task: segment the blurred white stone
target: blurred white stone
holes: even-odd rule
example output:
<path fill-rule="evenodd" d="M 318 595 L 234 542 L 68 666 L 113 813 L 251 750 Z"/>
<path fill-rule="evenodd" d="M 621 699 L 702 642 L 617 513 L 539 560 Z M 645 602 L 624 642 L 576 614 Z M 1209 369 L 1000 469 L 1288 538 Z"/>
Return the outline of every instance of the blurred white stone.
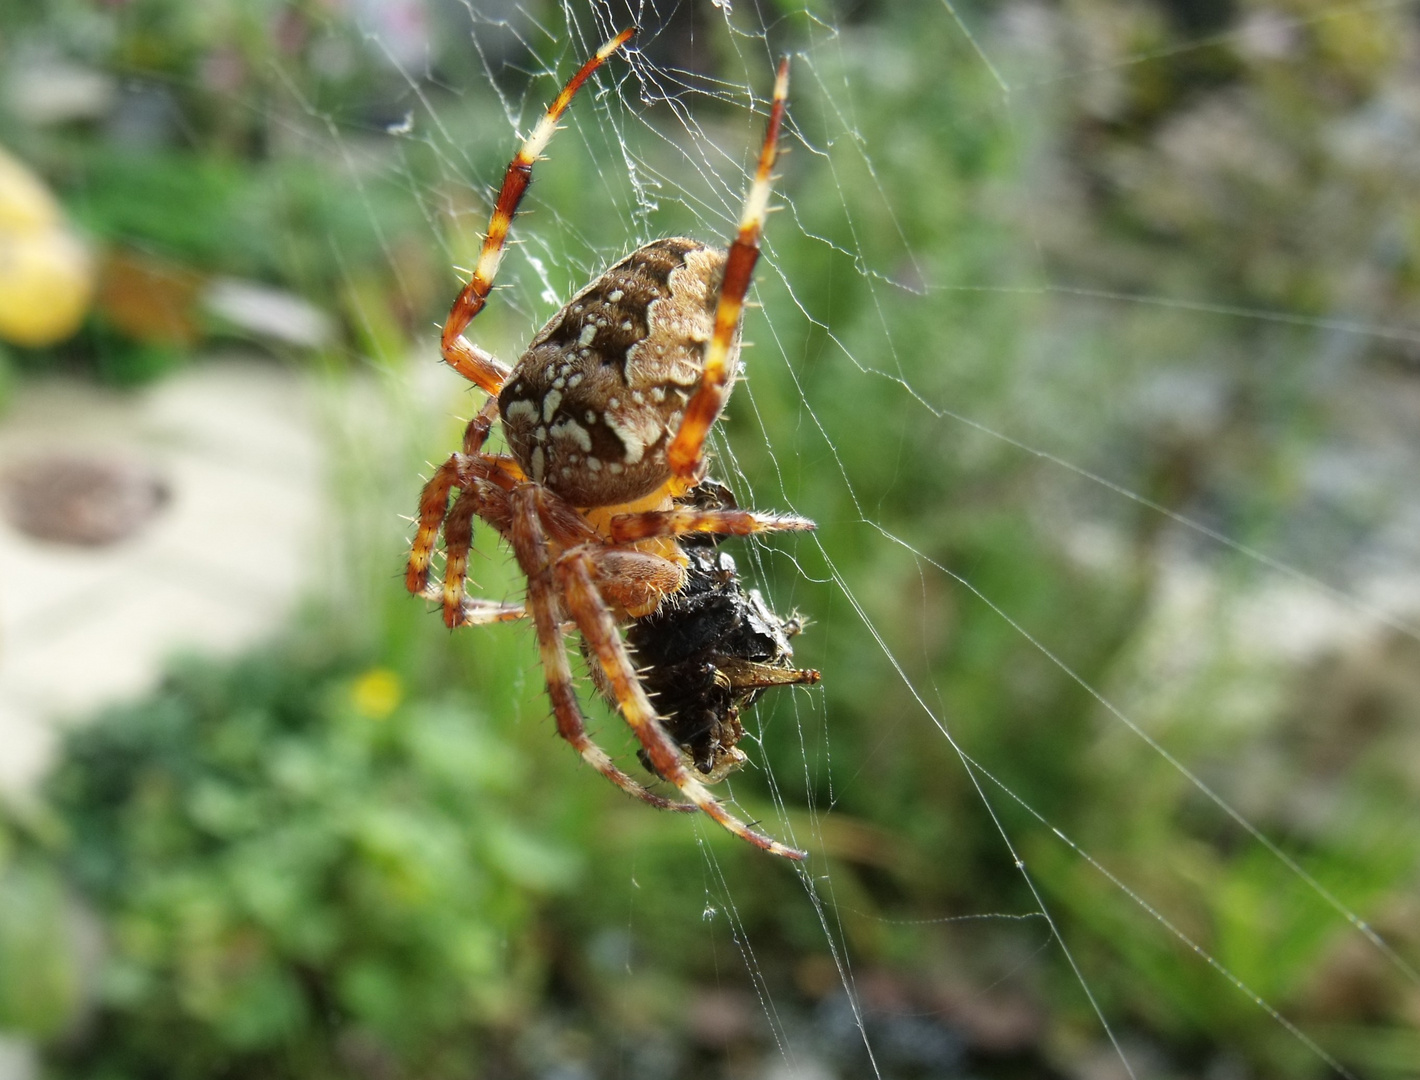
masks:
<path fill-rule="evenodd" d="M 57 58 L 35 57 L 15 66 L 7 81 L 5 93 L 10 110 L 28 124 L 39 126 L 94 119 L 105 116 L 113 106 L 117 88 L 115 79 L 107 73 Z"/>
<path fill-rule="evenodd" d="M 13 1037 L 0 1035 L 0 1080 L 38 1080 L 40 1074 L 38 1054 L 34 1044 L 28 1041 Z"/>
<path fill-rule="evenodd" d="M 325 312 L 295 294 L 250 281 L 231 278 L 217 278 L 210 283 L 203 298 L 203 305 L 208 313 L 254 336 L 304 348 L 319 348 L 331 342 L 334 332 L 334 322 Z"/>
<path fill-rule="evenodd" d="M 11 410 L 0 421 L 0 466 L 39 452 L 114 450 L 145 461 L 166 481 L 172 498 L 142 530 L 111 547 L 85 548 L 37 541 L 8 526 L 0 527 L 0 766 L 0 790 L 20 793 L 44 772 L 55 748 L 54 723 L 150 690 L 175 652 L 235 652 L 277 629 L 303 593 L 318 553 L 326 508 L 321 437 L 311 395 L 301 378 L 268 364 L 205 361 L 140 395 L 104 391 L 84 384 L 56 381 L 22 387 Z"/>

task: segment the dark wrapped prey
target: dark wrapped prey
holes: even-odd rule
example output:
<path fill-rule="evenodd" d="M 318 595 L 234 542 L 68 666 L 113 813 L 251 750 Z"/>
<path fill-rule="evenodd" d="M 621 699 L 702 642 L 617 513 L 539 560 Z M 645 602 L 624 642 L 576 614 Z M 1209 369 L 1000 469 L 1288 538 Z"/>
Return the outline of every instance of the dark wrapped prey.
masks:
<path fill-rule="evenodd" d="M 819 682 L 820 672 L 793 668 L 791 640 L 804 626 L 796 615 L 784 620 L 770 609 L 758 590 L 746 589 L 731 556 L 718 548 L 719 537 L 707 535 L 682 538 L 681 544 L 689 559 L 685 587 L 666 597 L 655 612 L 627 624 L 626 637 L 643 684 L 667 731 L 709 782 L 718 781 L 746 761 L 737 744 L 744 733 L 740 717 L 768 687 Z M 734 496 L 719 482 L 705 480 L 683 500 L 701 509 L 734 508 Z M 655 772 L 643 750 L 641 760 L 649 771 Z"/>

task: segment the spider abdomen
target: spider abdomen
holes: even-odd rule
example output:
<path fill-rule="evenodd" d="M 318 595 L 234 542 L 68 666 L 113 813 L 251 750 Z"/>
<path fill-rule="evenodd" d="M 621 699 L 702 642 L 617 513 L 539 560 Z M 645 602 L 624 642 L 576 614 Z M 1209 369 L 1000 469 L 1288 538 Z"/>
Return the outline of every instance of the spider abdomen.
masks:
<path fill-rule="evenodd" d="M 528 476 L 582 508 L 628 503 L 654 492 L 671 477 L 664 453 L 680 424 L 685 405 L 700 383 L 726 258 L 725 251 L 681 237 L 652 241 L 617 263 L 570 300 L 533 339 L 499 395 L 499 409 L 510 448 Z M 738 333 L 730 353 L 730 370 L 738 370 Z"/>

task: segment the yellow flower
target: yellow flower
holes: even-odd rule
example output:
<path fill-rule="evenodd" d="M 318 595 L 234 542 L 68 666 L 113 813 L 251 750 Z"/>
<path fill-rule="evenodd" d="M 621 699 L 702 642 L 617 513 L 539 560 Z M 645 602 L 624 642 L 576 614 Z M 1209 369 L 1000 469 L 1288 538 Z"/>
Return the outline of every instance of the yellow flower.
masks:
<path fill-rule="evenodd" d="M 27 346 L 42 346 L 65 339 L 76 331 L 90 303 L 94 285 L 94 265 L 86 247 L 65 227 L 58 204 L 38 179 L 18 161 L 0 149 L 0 339 Z"/>
<path fill-rule="evenodd" d="M 352 688 L 352 697 L 355 708 L 364 715 L 377 720 L 385 719 L 397 708 L 403 699 L 404 692 L 401 679 L 396 673 L 386 668 L 377 667 L 367 671 L 356 680 Z"/>

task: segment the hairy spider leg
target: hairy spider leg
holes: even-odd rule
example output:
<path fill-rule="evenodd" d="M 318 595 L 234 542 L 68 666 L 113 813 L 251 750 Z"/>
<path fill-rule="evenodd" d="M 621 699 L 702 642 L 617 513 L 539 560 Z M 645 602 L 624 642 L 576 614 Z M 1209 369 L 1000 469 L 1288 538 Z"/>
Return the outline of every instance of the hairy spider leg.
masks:
<path fill-rule="evenodd" d="M 511 532 L 515 556 L 528 581 L 527 605 L 533 617 L 548 694 L 552 704 L 559 735 L 573 746 L 587 763 L 625 792 L 658 808 L 693 812 L 695 805 L 670 800 L 655 794 L 619 769 L 605 752 L 587 734 L 567 655 L 548 551 L 548 538 L 541 519 L 540 491 L 536 485 L 526 484 L 515 488 L 511 495 L 513 515 Z"/>
<path fill-rule="evenodd" d="M 480 476 L 467 475 L 476 469 L 488 471 L 499 463 L 499 458 L 489 456 L 460 461 L 454 454 L 455 484 L 461 490 L 443 522 L 447 560 L 445 578 L 440 586 L 426 584 L 418 594 L 427 599 L 443 602 L 445 624 L 452 628 L 518 620 L 526 616 L 525 606 L 469 596 L 464 593 L 468 557 L 472 547 L 474 516 L 479 517 L 507 538 L 511 530 L 511 513 L 507 488 Z"/>
<path fill-rule="evenodd" d="M 426 590 L 430 565 L 438 533 L 447 512 L 450 493 L 455 486 L 463 487 L 468 481 L 468 473 L 473 459 L 463 454 L 455 453 L 436 469 L 421 490 L 418 525 L 407 563 L 405 583 L 408 592 L 421 595 Z"/>
<path fill-rule="evenodd" d="M 526 605 L 464 595 L 461 600 L 458 616 L 454 624 L 455 628 L 490 625 L 505 622 L 519 621 L 527 616 Z M 420 594 L 425 600 L 442 601 L 442 585 L 430 585 Z"/>
<path fill-rule="evenodd" d="M 490 396 L 479 411 L 469 422 L 465 429 L 462 444 L 462 452 L 469 456 L 480 454 L 485 443 L 491 432 L 492 427 L 499 414 L 497 396 Z"/>
<path fill-rule="evenodd" d="M 476 516 L 488 521 L 502 531 L 511 523 L 507 493 L 488 481 L 474 479 L 470 485 L 463 487 L 444 520 L 443 528 L 446 562 L 441 597 L 445 624 L 452 629 L 461 621 L 468 561 L 473 544 L 473 520 Z"/>
<path fill-rule="evenodd" d="M 465 437 L 465 452 L 451 454 L 432 474 L 421 491 L 418 524 L 408 560 L 405 583 L 408 591 L 415 594 L 423 594 L 427 586 L 429 569 L 438 533 L 447 513 L 450 492 L 454 488 L 465 489 L 477 478 L 490 480 L 506 490 L 522 479 L 522 473 L 515 460 L 505 455 L 487 455 L 478 450 L 487 434 L 485 427 L 480 438 Z M 486 405 L 468 426 L 471 433 L 490 407 Z M 496 399 L 490 399 L 492 412 L 496 413 Z M 466 450 L 470 445 L 475 448 L 471 453 Z"/>
<path fill-rule="evenodd" d="M 426 584 L 419 594 L 425 599 L 443 602 L 445 623 L 452 628 L 521 620 L 527 615 L 524 605 L 467 596 L 464 590 L 467 559 L 472 546 L 472 519 L 476 516 L 491 525 L 505 538 L 511 533 L 511 511 L 507 491 L 513 481 L 505 477 L 503 486 L 486 479 L 468 476 L 475 466 L 488 470 L 499 465 L 502 459 L 492 456 L 484 456 L 460 463 L 455 454 L 457 481 L 464 485 L 448 512 L 444 529 L 448 560 L 445 576 L 441 585 Z"/>
<path fill-rule="evenodd" d="M 788 89 L 789 60 L 786 56 L 778 67 L 765 140 L 761 147 L 756 174 L 746 198 L 736 238 L 730 246 L 717 306 L 712 337 L 707 347 L 701 384 L 686 406 L 681 425 L 665 456 L 674 476 L 693 477 L 700 468 L 703 444 L 726 402 L 734 375 L 727 362 L 760 249 L 759 242 L 767 213 L 779 135 Z"/>
<path fill-rule="evenodd" d="M 604 673 L 621 712 L 650 759 L 657 773 L 675 785 L 695 806 L 733 834 L 762 849 L 793 860 L 804 860 L 808 854 L 758 832 L 730 813 L 703 784 L 689 774 L 678 747 L 662 727 L 631 662 L 614 617 L 599 592 L 596 581 L 597 560 L 604 550 L 590 545 L 569 550 L 557 561 L 556 572 L 559 589 L 572 617 Z"/>
<path fill-rule="evenodd" d="M 523 475 L 515 460 L 505 455 L 488 455 L 481 452 L 498 412 L 496 398 L 490 397 L 469 423 L 464 433 L 462 454 L 454 454 L 430 480 L 422 493 L 419 526 L 411 551 L 406 576 L 407 589 L 428 596 L 428 569 L 439 528 L 443 525 L 446 560 L 442 589 L 429 598 L 441 600 L 445 624 L 451 628 L 468 624 L 471 617 L 487 620 L 489 600 L 470 605 L 464 592 L 468 560 L 473 544 L 473 517 L 481 517 L 506 537 L 510 513 L 505 492 Z M 457 487 L 461 492 L 449 508 L 448 491 Z M 501 486 L 474 473 L 499 475 Z"/>
<path fill-rule="evenodd" d="M 689 507 L 668 510 L 635 512 L 612 517 L 609 527 L 612 542 L 631 543 L 654 537 L 679 537 L 698 533 L 725 536 L 742 536 L 771 531 L 811 531 L 817 527 L 814 522 L 798 516 L 764 513 L 740 509 L 703 510 Z"/>
<path fill-rule="evenodd" d="M 498 623 L 518 621 L 526 617 L 527 613 L 525 606 L 486 599 L 464 596 L 455 628 L 490 625 Z"/>
<path fill-rule="evenodd" d="M 492 395 L 497 395 L 510 374 L 510 368 L 462 336 L 469 323 L 482 309 L 492 288 L 505 248 L 513 218 L 530 182 L 533 167 L 557 129 L 558 121 L 583 83 L 615 52 L 633 36 L 636 30 L 633 25 L 608 41 L 574 74 L 551 104 L 508 166 L 474 272 L 455 300 L 442 331 L 441 352 L 445 361 L 462 375 Z"/>

